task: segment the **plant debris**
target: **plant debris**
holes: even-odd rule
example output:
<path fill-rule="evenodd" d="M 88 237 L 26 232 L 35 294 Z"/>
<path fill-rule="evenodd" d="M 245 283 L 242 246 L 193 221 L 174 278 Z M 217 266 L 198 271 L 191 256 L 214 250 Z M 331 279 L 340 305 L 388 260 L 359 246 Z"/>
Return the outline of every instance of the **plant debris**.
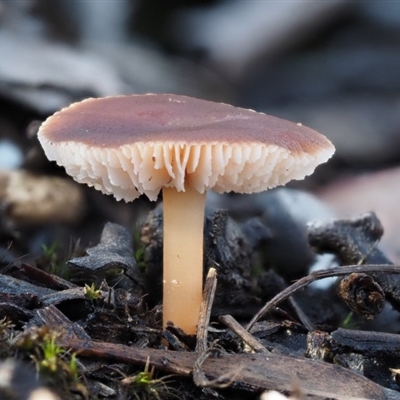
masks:
<path fill-rule="evenodd" d="M 373 278 L 363 273 L 353 273 L 346 276 L 340 280 L 337 286 L 337 293 L 350 309 L 358 314 L 362 315 L 367 319 L 373 319 L 383 311 L 385 304 L 385 296 L 384 292 L 377 282 L 375 282 Z"/>
<path fill-rule="evenodd" d="M 373 213 L 367 213 L 357 217 L 353 218 L 332 220 L 326 223 L 319 222 L 314 224 L 309 224 L 309 234 L 310 244 L 318 250 L 316 251 L 334 253 L 339 259 L 343 265 L 360 264 L 392 264 L 390 260 L 381 252 L 377 245 L 383 234 L 383 228 L 377 216 Z M 400 310 L 400 274 L 380 273 L 378 269 L 371 276 L 379 284 L 388 300 L 398 310 Z"/>
<path fill-rule="evenodd" d="M 124 285 L 137 294 L 143 289 L 142 279 L 133 253 L 131 236 L 125 228 L 117 224 L 111 223 L 107 223 L 103 230 L 100 242 L 97 246 L 86 249 L 87 256 L 72 259 L 68 261 L 68 266 L 80 275 L 84 275 L 86 280 L 89 277 L 97 282 L 113 275 L 118 277 L 119 283 L 126 277 L 129 280 Z"/>
<path fill-rule="evenodd" d="M 400 268 L 389 263 L 376 265 L 358 264 L 314 272 L 289 285 L 274 272 L 263 272 L 253 276 L 250 272 L 257 244 L 254 240 L 247 242 L 241 227 L 224 211 L 207 211 L 205 269 L 211 265 L 206 278 L 197 338 L 186 334 L 178 327 L 170 324 L 162 331 L 162 309 L 147 299 L 149 277 L 160 255 L 162 211 L 157 207 L 144 223 L 141 232 L 143 253 L 137 252 L 139 263 L 135 258 L 130 233 L 121 226 L 109 223 L 105 225 L 99 244 L 86 250 L 86 256 L 73 258 L 68 261 L 76 284 L 26 263 L 15 263 L 4 267 L 1 274 L 0 309 L 3 353 L 16 356 L 24 363 L 29 357 L 33 358 L 42 381 L 61 398 L 72 395 L 78 399 L 90 399 L 95 395 L 105 398 L 192 398 L 234 398 L 234 394 L 245 393 L 255 398 L 264 391 L 275 390 L 288 394 L 300 388 L 303 398 L 334 398 L 399 399 L 394 369 L 398 368 L 399 339 L 397 334 L 345 329 L 336 326 L 326 331 L 316 330 L 316 322 L 310 320 L 302 301 L 301 306 L 292 296 L 316 280 L 331 276 L 342 277 L 336 286 L 344 305 L 368 318 L 377 317 L 384 307 L 386 291 L 377 281 L 386 274 L 397 278 Z M 327 225 L 327 231 L 334 231 L 343 254 L 358 254 L 364 263 L 374 253 L 374 260 L 386 261 L 363 235 L 370 231 L 371 219 L 378 226 L 376 216 L 364 217 L 354 226 L 354 220 L 342 221 Z M 251 305 L 249 310 L 239 310 L 240 302 Z M 318 237 L 322 238 L 323 224 L 318 226 Z M 255 289 L 254 282 L 258 282 L 263 292 Z M 238 299 L 231 300 L 235 292 Z"/>

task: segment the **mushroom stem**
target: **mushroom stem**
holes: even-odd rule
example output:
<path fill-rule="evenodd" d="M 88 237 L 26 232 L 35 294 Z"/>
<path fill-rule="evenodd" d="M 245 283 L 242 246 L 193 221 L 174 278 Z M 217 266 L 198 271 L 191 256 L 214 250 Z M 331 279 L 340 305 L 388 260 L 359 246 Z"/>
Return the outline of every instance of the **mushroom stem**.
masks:
<path fill-rule="evenodd" d="M 184 192 L 179 192 L 174 188 L 163 188 L 163 206 L 164 210 L 163 229 L 164 234 L 163 241 L 163 325 L 170 321 L 184 330 L 186 334 L 196 334 L 199 312 L 202 296 L 203 272 L 203 243 L 204 215 L 206 194 L 189 188 Z"/>

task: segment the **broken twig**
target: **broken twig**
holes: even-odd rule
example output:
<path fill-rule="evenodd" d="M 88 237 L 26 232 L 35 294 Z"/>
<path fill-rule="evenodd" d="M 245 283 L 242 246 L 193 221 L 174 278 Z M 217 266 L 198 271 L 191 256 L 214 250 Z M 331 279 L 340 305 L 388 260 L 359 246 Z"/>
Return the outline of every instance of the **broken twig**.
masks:
<path fill-rule="evenodd" d="M 228 327 L 249 346 L 255 351 L 259 353 L 269 353 L 269 351 L 252 335 L 230 315 L 219 316 L 219 320 L 223 323 Z"/>
<path fill-rule="evenodd" d="M 200 307 L 200 311 L 199 315 L 197 333 L 196 352 L 202 353 L 207 351 L 207 339 L 209 322 L 217 284 L 217 273 L 215 268 L 210 268 L 207 276 L 203 293 L 203 300 Z"/>

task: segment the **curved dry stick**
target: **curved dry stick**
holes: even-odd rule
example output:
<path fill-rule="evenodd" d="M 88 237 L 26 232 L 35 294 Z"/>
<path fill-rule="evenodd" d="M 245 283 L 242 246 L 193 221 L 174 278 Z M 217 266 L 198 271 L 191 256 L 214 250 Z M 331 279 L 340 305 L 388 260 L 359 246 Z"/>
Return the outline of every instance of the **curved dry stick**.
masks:
<path fill-rule="evenodd" d="M 300 279 L 293 284 L 282 291 L 264 305 L 255 315 L 248 324 L 246 328 L 248 330 L 262 317 L 281 302 L 285 300 L 299 290 L 307 286 L 312 282 L 326 278 L 345 275 L 356 272 L 361 273 L 383 272 L 388 273 L 400 273 L 400 266 L 384 264 L 375 264 L 373 265 L 357 265 L 343 266 L 333 269 L 315 271 L 307 276 Z"/>

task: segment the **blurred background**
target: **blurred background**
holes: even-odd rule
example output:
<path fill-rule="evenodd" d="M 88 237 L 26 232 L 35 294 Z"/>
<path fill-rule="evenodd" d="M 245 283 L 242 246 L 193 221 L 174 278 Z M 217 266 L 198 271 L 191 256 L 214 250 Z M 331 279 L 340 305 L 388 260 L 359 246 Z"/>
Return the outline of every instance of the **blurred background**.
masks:
<path fill-rule="evenodd" d="M 72 102 L 86 98 L 129 93 L 169 92 L 229 103 L 282 117 L 309 126 L 326 135 L 338 149 L 334 158 L 309 179 L 293 186 L 312 192 L 337 215 L 350 215 L 375 210 L 385 226 L 386 247 L 394 259 L 400 254 L 396 231 L 400 218 L 398 207 L 400 171 L 400 2 L 321 1 L 169 0 L 95 1 L 1 0 L 0 5 L 0 102 L 1 234 L 18 242 L 17 236 L 30 231 L 28 252 L 40 243 L 61 234 L 55 227 L 38 231 L 35 227 L 57 223 L 72 226 L 99 211 L 103 217 L 97 221 L 113 220 L 117 222 L 136 219 L 132 207 L 122 204 L 115 206 L 112 200 L 91 191 L 62 203 L 75 190 L 68 186 L 59 200 L 63 211 L 39 221 L 31 215 L 17 213 L 18 200 L 12 198 L 32 177 L 15 177 L 16 171 L 24 170 L 36 175 L 48 171 L 52 177 L 63 177 L 63 172 L 48 163 L 42 154 L 35 135 L 38 125 L 49 115 Z M 48 189 L 35 181 L 30 189 L 40 187 L 39 192 L 54 196 L 55 183 L 51 181 Z M 148 207 L 143 200 L 136 210 Z"/>

